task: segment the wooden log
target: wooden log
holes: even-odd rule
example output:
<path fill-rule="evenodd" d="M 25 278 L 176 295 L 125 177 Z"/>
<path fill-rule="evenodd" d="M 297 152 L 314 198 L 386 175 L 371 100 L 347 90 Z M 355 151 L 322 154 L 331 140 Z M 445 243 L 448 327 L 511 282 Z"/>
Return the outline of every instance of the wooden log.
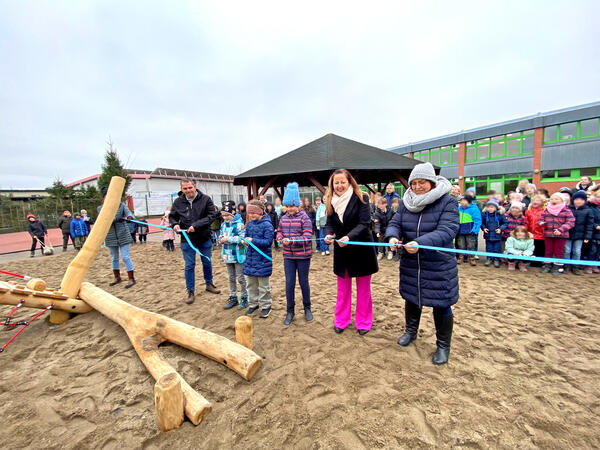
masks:
<path fill-rule="evenodd" d="M 46 283 L 43 279 L 32 278 L 26 283 L 26 287 L 32 290 L 37 291 L 42 291 L 46 290 Z"/>
<path fill-rule="evenodd" d="M 61 284 L 60 291 L 71 298 L 76 298 L 81 285 L 107 234 L 109 229 L 113 222 L 117 210 L 120 204 L 125 184 L 125 179 L 120 177 L 112 177 L 102 208 L 92 228 L 90 233 L 81 249 L 69 265 L 63 277 Z M 55 324 L 61 324 L 70 318 L 67 312 L 56 309 L 52 309 L 49 321 Z"/>
<path fill-rule="evenodd" d="M 7 292 L 0 292 L 0 304 L 9 305 L 15 305 L 24 299 L 25 301 L 24 307 L 36 308 L 43 309 L 52 304 L 54 304 L 53 310 L 81 314 L 92 311 L 93 308 L 83 301 L 76 299 L 59 300 L 39 295 L 34 295 L 37 293 L 42 294 L 42 292 L 37 292 L 27 295 L 20 294 L 9 291 Z"/>
<path fill-rule="evenodd" d="M 177 373 L 171 372 L 159 378 L 155 385 L 154 391 L 155 397 L 155 404 L 159 426 L 163 432 L 169 431 L 180 427 L 184 420 L 184 399 L 180 379 Z"/>
<path fill-rule="evenodd" d="M 166 340 L 206 356 L 226 366 L 247 380 L 251 379 L 261 366 L 262 358 L 252 351 L 243 346 L 217 334 L 188 325 L 160 314 L 153 313 L 134 306 L 108 293 L 88 282 L 84 282 L 79 293 L 79 297 L 99 312 L 117 323 L 126 330 L 135 330 L 137 335 L 145 337 L 157 334 Z"/>
<path fill-rule="evenodd" d="M 253 348 L 253 322 L 251 317 L 247 316 L 241 316 L 236 319 L 235 323 L 236 341 L 240 344 L 252 350 Z"/>

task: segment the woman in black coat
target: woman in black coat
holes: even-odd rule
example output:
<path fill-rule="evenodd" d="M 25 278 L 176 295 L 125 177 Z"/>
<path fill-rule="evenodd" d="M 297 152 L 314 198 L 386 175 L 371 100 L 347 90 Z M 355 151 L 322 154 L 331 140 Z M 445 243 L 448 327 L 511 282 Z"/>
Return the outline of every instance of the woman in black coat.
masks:
<path fill-rule="evenodd" d="M 433 357 L 433 363 L 439 365 L 448 362 L 453 324 L 453 315 L 451 306 L 458 301 L 458 275 L 456 257 L 450 252 L 419 249 L 418 245 L 453 248 L 453 241 L 459 229 L 459 218 L 456 200 L 449 195 L 451 185 L 447 179 L 436 175 L 433 167 L 429 162 L 415 166 L 409 178 L 410 186 L 387 228 L 386 237 L 392 244 L 405 243 L 400 265 L 400 293 L 405 301 L 405 313 L 406 327 L 404 335 L 397 341 L 400 346 L 407 346 L 416 339 L 423 305 L 433 307 L 437 341 L 437 349 Z"/>
<path fill-rule="evenodd" d="M 352 175 L 344 169 L 337 169 L 331 176 L 328 183 L 328 191 L 324 198 L 327 211 L 326 234 L 325 243 L 329 245 L 335 241 L 334 250 L 334 272 L 337 276 L 337 301 L 335 311 L 334 331 L 339 334 L 351 323 L 352 291 L 352 278 L 356 278 L 357 292 L 355 325 L 359 334 L 364 335 L 370 330 L 373 322 L 372 301 L 370 283 L 371 275 L 378 271 L 378 265 L 374 246 L 348 245 L 343 241 L 350 241 L 373 242 L 371 230 L 371 220 L 368 196 L 362 192 Z"/>

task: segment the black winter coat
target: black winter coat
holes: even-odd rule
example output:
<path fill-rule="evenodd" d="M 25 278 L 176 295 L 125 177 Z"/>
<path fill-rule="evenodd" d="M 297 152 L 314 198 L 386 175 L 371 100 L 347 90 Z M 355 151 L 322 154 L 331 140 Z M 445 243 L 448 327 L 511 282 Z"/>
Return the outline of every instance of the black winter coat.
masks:
<path fill-rule="evenodd" d="M 348 236 L 351 241 L 374 242 L 371 230 L 371 220 L 368 196 L 363 194 L 364 203 L 361 202 L 357 195 L 354 193 L 349 201 L 344 214 L 342 224 L 335 210 L 332 215 L 328 215 L 325 229 L 326 235 L 335 235 L 336 239 Z M 359 277 L 371 275 L 378 272 L 378 266 L 375 247 L 369 246 L 349 245 L 341 248 L 337 242 L 334 245 L 334 273 L 338 276 L 343 278 L 347 271 L 348 277 Z"/>
<path fill-rule="evenodd" d="M 587 204 L 586 204 L 577 209 L 573 205 L 569 206 L 575 218 L 575 226 L 569 230 L 569 239 L 574 240 L 587 240 L 592 239 L 594 224 L 594 213 Z"/>
<path fill-rule="evenodd" d="M 193 244 L 200 244 L 210 239 L 210 226 L 216 217 L 215 207 L 210 197 L 197 190 L 197 194 L 191 205 L 183 193 L 174 201 L 169 218 L 171 226 L 179 225 L 182 230 L 187 230 L 190 226 L 194 226 L 195 232 L 187 234 Z"/>
<path fill-rule="evenodd" d="M 405 251 L 401 252 L 400 273 L 400 293 L 404 299 L 420 306 L 447 307 L 455 304 L 458 300 L 459 293 L 457 264 L 455 255 L 449 252 L 420 249 L 417 253 L 411 254 Z M 421 213 L 411 213 L 401 202 L 397 211 L 387 228 L 386 239 L 394 237 L 405 243 L 413 241 L 423 245 L 449 248 L 453 248 L 453 241 L 459 229 L 459 218 L 457 201 L 448 194 L 444 194 L 440 199 L 429 205 Z"/>
<path fill-rule="evenodd" d="M 394 214 L 391 208 L 387 208 L 385 212 L 378 208 L 377 207 L 373 216 L 373 230 L 376 234 L 380 233 L 385 236 L 386 229 Z"/>
<path fill-rule="evenodd" d="M 28 232 L 33 239 L 34 235 L 35 237 L 42 238 L 44 237 L 47 231 L 46 227 L 43 223 L 38 220 L 33 221 L 35 222 L 29 222 L 28 225 Z"/>
<path fill-rule="evenodd" d="M 58 222 L 58 228 L 60 228 L 63 234 L 70 234 L 70 226 L 72 219 L 71 217 L 67 217 L 63 215 L 59 221 Z"/>
<path fill-rule="evenodd" d="M 600 227 L 600 206 L 597 206 L 593 204 L 588 203 L 589 208 L 592 212 L 594 220 L 593 227 L 592 239 L 596 240 L 600 240 L 600 229 L 597 229 L 597 227 Z"/>

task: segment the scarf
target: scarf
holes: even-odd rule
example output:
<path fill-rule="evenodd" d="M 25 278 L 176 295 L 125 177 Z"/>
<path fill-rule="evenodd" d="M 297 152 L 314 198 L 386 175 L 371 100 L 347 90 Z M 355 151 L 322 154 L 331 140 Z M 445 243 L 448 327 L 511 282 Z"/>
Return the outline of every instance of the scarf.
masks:
<path fill-rule="evenodd" d="M 566 206 L 565 204 L 559 204 L 555 205 L 550 203 L 548 203 L 547 208 L 548 212 L 555 216 L 558 216 L 559 214 Z"/>
<path fill-rule="evenodd" d="M 419 195 L 415 194 L 413 190 L 409 188 L 405 193 L 403 199 L 403 203 L 408 210 L 413 213 L 419 213 L 427 206 L 433 203 L 449 192 L 451 184 L 447 179 L 441 176 L 437 176 L 437 179 L 435 187 L 425 194 Z"/>
<path fill-rule="evenodd" d="M 343 223 L 343 218 L 345 211 L 354 191 L 350 185 L 347 190 L 340 196 L 335 193 L 333 195 L 331 201 L 332 206 L 334 210 L 337 214 L 341 222 Z"/>

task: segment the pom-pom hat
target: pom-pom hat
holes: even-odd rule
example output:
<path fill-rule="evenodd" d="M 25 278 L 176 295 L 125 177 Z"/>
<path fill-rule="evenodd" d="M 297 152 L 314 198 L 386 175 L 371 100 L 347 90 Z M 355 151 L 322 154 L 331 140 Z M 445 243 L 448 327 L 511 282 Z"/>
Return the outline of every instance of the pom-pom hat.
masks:
<path fill-rule="evenodd" d="M 285 206 L 295 206 L 300 207 L 301 203 L 299 191 L 299 187 L 298 183 L 293 182 L 287 184 L 285 191 L 282 203 Z"/>

